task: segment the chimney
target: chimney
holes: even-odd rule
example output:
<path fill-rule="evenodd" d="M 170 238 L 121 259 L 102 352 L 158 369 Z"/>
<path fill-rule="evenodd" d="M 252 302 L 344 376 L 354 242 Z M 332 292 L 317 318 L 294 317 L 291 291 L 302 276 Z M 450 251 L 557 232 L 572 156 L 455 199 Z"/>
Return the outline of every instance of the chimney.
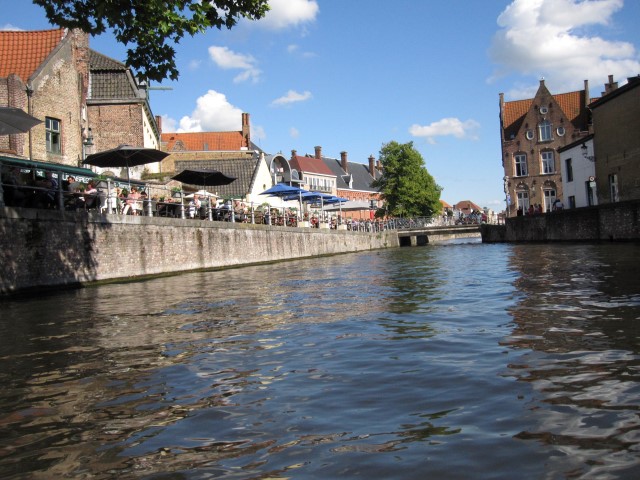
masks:
<path fill-rule="evenodd" d="M 343 151 L 339 154 L 341 154 L 341 166 L 342 168 L 345 173 L 348 173 L 348 169 L 347 152 L 345 151 Z"/>
<path fill-rule="evenodd" d="M 322 157 L 322 147 L 320 146 L 316 146 L 315 149 L 315 158 L 317 159 L 321 159 Z"/>
<path fill-rule="evenodd" d="M 158 128 L 159 134 L 162 134 L 162 117 L 158 115 L 156 116 L 155 117 L 156 123 Z"/>
<path fill-rule="evenodd" d="M 297 151 L 294 149 L 292 149 L 291 152 L 291 158 L 293 161 L 297 155 Z"/>
<path fill-rule="evenodd" d="M 603 96 L 608 94 L 617 89 L 618 87 L 618 82 L 614 82 L 613 75 L 609 75 L 608 78 L 608 83 L 605 83 L 605 91 L 601 93 Z"/>
<path fill-rule="evenodd" d="M 382 170 L 382 168 L 380 160 L 378 160 L 380 159 L 376 160 L 376 170 L 379 172 L 383 171 Z"/>
<path fill-rule="evenodd" d="M 375 164 L 375 159 L 373 155 L 370 155 L 368 159 L 369 163 L 369 172 L 371 176 L 375 178 L 376 171 Z"/>
<path fill-rule="evenodd" d="M 245 147 L 247 150 L 250 146 L 250 117 L 249 113 L 242 113 L 242 131 L 243 143 L 242 147 Z"/>
<path fill-rule="evenodd" d="M 584 82 L 585 102 L 585 103 L 584 107 L 587 108 L 589 104 L 590 102 L 591 104 L 589 89 L 588 83 L 588 79 L 585 79 Z"/>

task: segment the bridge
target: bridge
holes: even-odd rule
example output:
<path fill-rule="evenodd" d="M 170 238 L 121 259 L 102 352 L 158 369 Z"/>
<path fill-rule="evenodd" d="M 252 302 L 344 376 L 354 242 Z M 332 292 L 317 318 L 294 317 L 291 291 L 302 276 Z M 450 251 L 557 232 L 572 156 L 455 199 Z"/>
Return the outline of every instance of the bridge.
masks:
<path fill-rule="evenodd" d="M 399 221 L 395 228 L 398 234 L 400 246 L 419 246 L 449 240 L 463 238 L 481 238 L 480 224 L 444 225 L 433 224 L 432 219 L 419 219 L 413 218 Z"/>

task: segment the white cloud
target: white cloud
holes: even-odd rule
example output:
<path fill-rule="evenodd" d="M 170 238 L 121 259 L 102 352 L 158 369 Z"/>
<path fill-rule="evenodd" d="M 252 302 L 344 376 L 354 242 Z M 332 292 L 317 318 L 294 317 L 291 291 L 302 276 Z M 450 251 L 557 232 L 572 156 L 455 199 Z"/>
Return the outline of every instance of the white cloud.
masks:
<path fill-rule="evenodd" d="M 201 65 L 202 61 L 198 59 L 191 59 L 193 60 L 189 61 L 188 66 L 189 70 L 195 70 L 199 69 L 200 65 Z"/>
<path fill-rule="evenodd" d="M 585 78 L 599 85 L 605 83 L 609 74 L 621 80 L 640 71 L 640 63 L 636 49 L 630 42 L 609 41 L 596 35 L 588 35 L 589 28 L 598 25 L 606 26 L 611 24 L 613 15 L 623 8 L 623 0 L 514 0 L 497 19 L 500 30 L 496 33 L 489 53 L 499 67 L 493 78 L 514 73 L 535 76 L 537 81 L 543 75 L 554 92 L 580 88 Z"/>
<path fill-rule="evenodd" d="M 162 126 L 162 131 L 165 132 L 175 132 L 177 123 L 176 120 L 172 118 L 165 114 L 161 116 Z"/>
<path fill-rule="evenodd" d="M 271 102 L 271 106 L 285 106 L 290 104 L 304 101 L 308 100 L 312 98 L 311 92 L 307 91 L 300 93 L 293 90 L 288 90 L 287 94 Z"/>
<path fill-rule="evenodd" d="M 261 140 L 265 140 L 267 137 L 266 133 L 263 127 L 259 125 L 250 124 L 251 135 L 251 139 L 252 141 Z"/>
<path fill-rule="evenodd" d="M 225 95 L 210 89 L 206 94 L 198 98 L 196 107 L 193 111 L 190 116 L 185 116 L 180 119 L 177 133 L 190 132 L 213 131 L 238 131 L 241 129 L 242 115 L 243 111 L 229 103 Z M 175 129 L 176 121 L 167 117 L 163 117 L 163 132 L 173 131 L 169 128 L 170 124 Z"/>
<path fill-rule="evenodd" d="M 258 81 L 262 72 L 256 67 L 257 61 L 251 55 L 247 55 L 234 52 L 226 47 L 212 46 L 208 49 L 211 59 L 221 68 L 227 70 L 238 69 L 243 71 L 233 79 L 236 83 L 248 80 L 252 80 L 254 83 Z"/>
<path fill-rule="evenodd" d="M 0 27 L 0 31 L 24 31 L 23 29 L 15 26 L 11 24 L 8 23 L 1 26 Z"/>
<path fill-rule="evenodd" d="M 306 51 L 300 51 L 300 47 L 295 44 L 291 44 L 287 46 L 287 52 L 291 55 L 297 54 L 299 56 L 303 58 L 312 58 L 316 57 L 316 54 L 312 52 Z"/>
<path fill-rule="evenodd" d="M 476 130 L 480 127 L 479 123 L 473 120 L 462 121 L 456 118 L 445 118 L 425 126 L 421 126 L 416 124 L 412 125 L 409 129 L 409 133 L 415 137 L 423 137 L 429 144 L 435 144 L 435 138 L 445 136 L 453 136 L 460 139 L 477 139 Z"/>
<path fill-rule="evenodd" d="M 291 26 L 295 27 L 301 25 L 314 21 L 319 11 L 319 6 L 315 0 L 269 0 L 270 10 L 265 17 L 256 23 L 272 30 L 281 30 Z"/>
<path fill-rule="evenodd" d="M 293 127 L 291 127 L 289 131 L 289 134 L 291 138 L 298 138 L 299 136 L 299 132 L 297 128 Z"/>

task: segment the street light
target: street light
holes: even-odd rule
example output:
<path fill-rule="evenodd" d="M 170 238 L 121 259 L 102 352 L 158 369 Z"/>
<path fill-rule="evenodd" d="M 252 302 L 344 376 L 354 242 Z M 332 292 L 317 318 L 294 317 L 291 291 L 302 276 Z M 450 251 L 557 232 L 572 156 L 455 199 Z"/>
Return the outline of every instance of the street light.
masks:
<path fill-rule="evenodd" d="M 87 131 L 86 135 L 85 137 L 85 133 L 83 128 L 82 153 L 82 157 L 83 163 L 86 158 L 86 151 L 88 147 L 93 147 L 94 145 L 92 132 L 92 128 L 88 128 Z"/>
<path fill-rule="evenodd" d="M 588 160 L 592 162 L 595 162 L 595 156 L 593 155 L 588 155 L 588 149 L 587 145 L 583 143 L 581 147 L 583 157 Z"/>

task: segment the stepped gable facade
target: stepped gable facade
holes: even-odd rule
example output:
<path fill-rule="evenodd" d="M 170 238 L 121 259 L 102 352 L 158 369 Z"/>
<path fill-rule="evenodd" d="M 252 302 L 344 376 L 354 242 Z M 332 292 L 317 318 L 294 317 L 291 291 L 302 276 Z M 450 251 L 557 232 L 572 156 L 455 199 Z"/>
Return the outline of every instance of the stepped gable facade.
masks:
<path fill-rule="evenodd" d="M 558 149 L 592 133 L 590 112 L 587 107 L 591 102 L 589 95 L 588 83 L 585 79 L 583 90 L 552 95 L 542 79 L 534 98 L 514 101 L 505 101 L 502 92 L 499 97 L 502 162 L 504 170 L 504 187 L 507 204 L 507 216 L 514 216 L 527 211 L 531 204 L 541 204 L 543 211 L 550 211 L 556 198 L 562 198 L 561 167 L 559 161 Z"/>

